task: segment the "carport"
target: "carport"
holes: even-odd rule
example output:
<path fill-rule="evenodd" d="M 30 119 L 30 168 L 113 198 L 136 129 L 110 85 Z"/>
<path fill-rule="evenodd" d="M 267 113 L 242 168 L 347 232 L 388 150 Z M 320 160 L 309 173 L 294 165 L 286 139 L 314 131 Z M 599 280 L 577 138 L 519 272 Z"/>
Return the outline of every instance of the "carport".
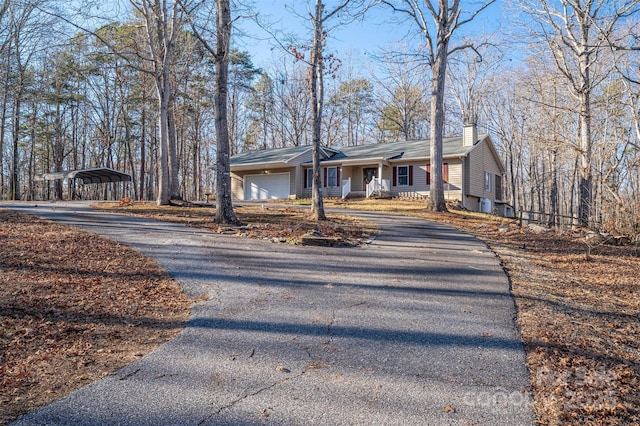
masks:
<path fill-rule="evenodd" d="M 129 194 L 129 189 L 127 183 L 132 181 L 132 175 L 109 168 L 91 168 L 86 169 L 52 172 L 48 172 L 38 175 L 37 180 L 46 181 L 62 181 L 66 179 L 73 182 L 80 181 L 83 186 L 81 198 L 85 200 L 85 186 L 91 184 L 97 184 L 96 186 L 102 186 L 104 190 L 103 198 L 108 198 L 109 193 L 116 197 L 123 195 L 125 196 Z M 109 189 L 100 184 L 116 184 L 122 182 L 121 186 L 112 185 Z M 76 195 L 74 189 L 72 197 Z"/>

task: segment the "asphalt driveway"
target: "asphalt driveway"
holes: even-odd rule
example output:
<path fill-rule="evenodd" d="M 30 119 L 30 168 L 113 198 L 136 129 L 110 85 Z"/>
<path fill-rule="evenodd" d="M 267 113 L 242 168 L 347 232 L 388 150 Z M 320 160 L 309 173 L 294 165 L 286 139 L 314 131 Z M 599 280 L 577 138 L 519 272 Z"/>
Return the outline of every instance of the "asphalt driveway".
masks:
<path fill-rule="evenodd" d="M 372 214 L 366 215 L 382 228 L 375 242 L 359 248 L 325 248 L 293 246 L 211 233 L 178 225 L 93 211 L 83 203 L 5 204 L 0 206 L 85 228 L 126 244 L 159 261 L 190 295 L 208 295 L 208 301 L 194 305 L 189 326 L 177 337 L 135 363 L 17 421 L 16 425 L 64 424 L 85 425 L 311 425 L 534 425 L 524 350 L 515 321 L 515 309 L 506 276 L 496 256 L 482 243 L 454 229 L 418 219 Z"/>

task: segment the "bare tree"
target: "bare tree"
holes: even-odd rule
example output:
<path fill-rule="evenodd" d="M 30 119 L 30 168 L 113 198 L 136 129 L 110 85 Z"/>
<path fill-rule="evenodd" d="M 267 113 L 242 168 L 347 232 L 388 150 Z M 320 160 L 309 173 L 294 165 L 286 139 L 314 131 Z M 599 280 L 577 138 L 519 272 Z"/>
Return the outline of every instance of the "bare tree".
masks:
<path fill-rule="evenodd" d="M 470 22 L 480 13 L 496 0 L 489 0 L 483 3 L 472 12 L 463 16 L 460 0 L 380 0 L 384 4 L 392 8 L 394 12 L 404 15 L 414 23 L 420 33 L 424 38 L 426 51 L 424 57 L 432 72 L 431 91 L 430 154 L 432 180 L 430 191 L 429 208 L 434 211 L 446 211 L 442 170 L 443 158 L 442 146 L 445 116 L 444 111 L 445 84 L 448 58 L 453 52 L 468 48 L 474 48 L 473 44 L 465 42 L 454 47 L 450 47 L 451 40 L 454 33 L 460 26 Z"/>
<path fill-rule="evenodd" d="M 398 58 L 395 52 L 384 54 L 384 60 L 380 72 L 375 73 L 378 94 L 376 107 L 378 118 L 379 141 L 400 140 L 416 140 L 426 138 L 428 130 L 429 116 L 430 118 L 428 97 L 424 94 L 428 92 L 428 79 L 422 64 L 415 64 L 410 58 L 404 56 Z"/>
<path fill-rule="evenodd" d="M 5 131 L 8 105 L 9 81 L 8 77 L 10 72 L 9 57 L 6 53 L 8 45 L 11 41 L 11 34 L 7 11 L 11 3 L 10 0 L 3 0 L 0 4 L 0 58 L 2 63 L 0 67 L 2 74 L 3 83 L 2 92 L 2 105 L 0 115 L 0 198 L 2 198 L 5 189 L 5 185 L 3 169 L 4 159 L 3 161 L 5 138 Z"/>
<path fill-rule="evenodd" d="M 228 89 L 231 34 L 233 22 L 231 18 L 231 6 L 229 0 L 217 0 L 215 4 L 215 11 L 211 8 L 207 8 L 206 2 L 197 2 L 190 10 L 183 6 L 189 17 L 193 32 L 205 48 L 213 56 L 215 63 L 215 78 L 214 101 L 216 138 L 217 144 L 216 173 L 216 221 L 219 223 L 234 224 L 238 222 L 233 209 L 231 189 L 230 164 L 230 144 L 228 118 Z M 206 24 L 215 13 L 215 48 L 210 44 L 204 32 L 207 31 Z M 195 16 L 199 13 L 205 13 L 200 16 L 202 24 L 198 24 L 199 19 Z"/>
<path fill-rule="evenodd" d="M 491 45 L 481 46 L 476 50 L 466 49 L 453 56 L 447 73 L 447 77 L 451 83 L 448 91 L 452 96 L 460 110 L 462 119 L 466 123 L 471 122 L 475 123 L 482 108 L 482 103 L 488 97 L 490 79 L 501 64 L 503 60 L 502 54 Z"/>
<path fill-rule="evenodd" d="M 579 166 L 579 195 L 578 220 L 582 226 L 589 226 L 592 218 L 593 178 L 592 92 L 606 78 L 607 70 L 597 74 L 593 70 L 599 63 L 611 37 L 624 19 L 637 11 L 640 4 L 639 0 L 612 1 L 608 0 L 540 0 L 535 3 L 523 0 L 517 1 L 524 12 L 531 17 L 537 25 L 529 30 L 536 39 L 550 49 L 557 67 L 566 80 L 579 105 L 577 113 L 579 117 L 578 141 L 575 145 Z"/>
<path fill-rule="evenodd" d="M 229 145 L 229 137 L 227 117 L 227 107 L 229 60 L 231 29 L 232 25 L 229 0 L 218 0 L 216 4 L 217 10 L 217 23 L 216 64 L 215 99 L 217 150 L 217 163 L 216 197 L 217 203 L 216 218 L 219 223 L 237 223 L 232 204 L 231 191 Z"/>
<path fill-rule="evenodd" d="M 324 4 L 322 0 L 316 0 L 314 13 L 310 13 L 313 30 L 313 38 L 310 61 L 310 85 L 312 112 L 312 157 L 313 161 L 312 200 L 311 212 L 314 219 L 319 220 L 326 220 L 323 201 L 320 170 L 321 139 L 321 135 L 324 94 L 324 71 L 325 59 L 323 55 L 323 50 L 326 34 L 324 28 L 325 22 L 347 6 L 350 0 L 346 0 L 339 5 L 332 11 L 327 13 Z"/>
<path fill-rule="evenodd" d="M 172 197 L 179 197 L 178 166 L 175 138 L 175 134 L 169 134 L 172 129 L 170 115 L 171 114 L 173 90 L 171 79 L 171 69 L 176 38 L 182 25 L 182 10 L 177 0 L 170 1 L 164 0 L 130 0 L 131 4 L 144 19 L 149 52 L 151 56 L 158 100 L 159 114 L 159 130 L 160 136 L 158 186 L 157 205 L 167 205 Z"/>
<path fill-rule="evenodd" d="M 40 13 L 40 7 L 45 4 L 45 0 L 31 0 L 29 1 L 11 3 L 3 13 L 7 13 L 8 34 L 9 38 L 6 46 L 9 56 L 7 66 L 8 75 L 13 75 L 13 81 L 10 83 L 13 87 L 12 95 L 13 99 L 12 112 L 13 116 L 12 129 L 12 155 L 10 179 L 10 193 L 11 199 L 17 200 L 21 198 L 20 181 L 20 143 L 23 114 L 22 108 L 24 99 L 27 94 L 30 77 L 30 63 L 34 61 L 37 53 L 41 51 L 43 41 L 46 36 L 45 28 L 50 27 L 52 23 L 46 20 L 47 16 Z"/>

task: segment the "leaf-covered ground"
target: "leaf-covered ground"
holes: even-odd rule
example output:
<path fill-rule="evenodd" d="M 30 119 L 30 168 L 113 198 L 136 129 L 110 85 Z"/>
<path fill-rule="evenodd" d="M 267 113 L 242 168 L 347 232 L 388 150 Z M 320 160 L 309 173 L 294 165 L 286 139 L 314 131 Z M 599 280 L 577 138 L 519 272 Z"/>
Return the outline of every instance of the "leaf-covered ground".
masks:
<path fill-rule="evenodd" d="M 338 238 L 352 245 L 356 245 L 376 234 L 377 230 L 376 226 L 371 222 L 342 214 L 329 214 L 326 221 L 316 221 L 310 218 L 309 211 L 292 206 L 268 204 L 239 205 L 234 207 L 234 213 L 243 226 L 229 226 L 217 224 L 214 219 L 215 211 L 211 206 L 185 207 L 167 206 L 159 206 L 147 203 L 134 203 L 130 205 L 121 205 L 117 203 L 100 203 L 93 207 L 112 212 L 133 215 L 142 215 L 153 219 L 169 221 L 186 225 L 205 229 L 218 233 L 234 234 L 240 237 L 245 237 L 269 240 L 285 243 L 295 244 L 299 243 L 302 237 L 310 233 L 327 238 Z"/>
<path fill-rule="evenodd" d="M 549 232 L 537 233 L 511 220 L 485 215 L 457 212 L 446 214 L 435 214 L 424 211 L 424 201 L 385 200 L 365 201 L 342 204 L 348 208 L 378 210 L 422 217 L 450 224 L 472 234 L 485 241 L 501 259 L 510 278 L 518 312 L 518 321 L 525 346 L 538 424 L 546 425 L 640 425 L 640 247 L 596 244 L 586 239 L 586 233 L 579 231 Z"/>
<path fill-rule="evenodd" d="M 513 225 L 501 231 L 495 226 L 467 223 L 463 226 L 469 228 L 486 241 L 501 258 L 510 277 L 518 311 L 518 319 L 526 349 L 537 415 L 541 425 L 640 425 L 640 279 L 640 252 L 638 247 L 620 247 L 603 244 L 592 248 L 589 257 L 583 233 L 575 232 L 537 234 L 525 231 Z"/>
<path fill-rule="evenodd" d="M 181 291 L 179 287 L 155 262 L 124 246 L 89 233 L 32 217 L 0 209 L 0 424 L 4 424 L 22 414 L 60 398 L 75 389 L 112 373 L 142 356 L 176 335 L 186 323 L 192 302 Z"/>
<path fill-rule="evenodd" d="M 510 277 L 518 311 L 518 321 L 525 346 L 538 423 L 545 425 L 640 425 L 640 299 L 640 248 L 636 246 L 588 245 L 583 232 L 575 231 L 536 233 L 510 220 L 493 216 L 460 212 L 436 214 L 425 211 L 425 200 L 359 200 L 355 201 L 325 200 L 325 206 L 411 215 L 447 223 L 470 233 L 485 241 L 500 257 Z M 282 208 L 268 203 L 266 211 L 257 206 L 243 206 L 236 209 L 260 229 L 259 236 L 270 235 L 271 229 L 275 236 L 284 229 L 292 229 L 292 222 L 304 216 L 291 207 Z M 209 221 L 211 213 L 202 209 L 195 209 L 185 215 Z M 325 225 L 324 233 L 340 235 L 346 229 L 330 222 Z M 304 205 L 308 200 L 292 202 Z"/>
<path fill-rule="evenodd" d="M 584 236 L 581 232 L 534 233 L 506 219 L 464 213 L 434 214 L 425 211 L 424 201 L 385 200 L 344 202 L 327 200 L 326 206 L 372 210 L 417 216 L 450 224 L 482 238 L 500 256 L 510 277 L 518 311 L 518 321 L 525 345 L 538 423 L 545 425 L 640 425 L 640 279 L 640 248 L 633 246 L 618 247 L 602 244 L 591 248 L 588 256 Z M 63 272 L 80 284 L 80 289 L 93 288 L 94 270 L 99 270 L 100 281 L 110 279 L 120 283 L 137 276 L 136 262 L 123 262 L 129 255 L 113 256 L 125 247 L 115 244 L 103 254 L 104 260 L 91 267 L 96 258 L 79 250 L 72 260 L 62 261 L 60 251 L 44 250 L 52 243 L 37 241 L 49 232 L 74 247 L 84 246 L 79 241 L 88 237 L 81 233 L 72 237 L 69 230 L 39 221 L 19 219 L 15 224 L 0 214 L 0 265 L 2 272 L 0 295 L 3 325 L 1 370 L 0 411 L 5 417 L 12 415 L 5 408 L 5 400 L 24 411 L 66 393 L 63 383 L 74 377 L 78 387 L 135 359 L 155 343 L 136 345 L 136 338 L 124 338 L 129 347 L 109 358 L 122 334 L 148 328 L 174 333 L 184 320 L 182 315 L 161 323 L 168 327 L 137 324 L 131 315 L 143 308 L 132 305 L 118 307 L 114 300 L 146 299 L 144 290 L 130 292 L 128 284 L 116 290 L 115 283 L 107 286 L 104 313 L 95 318 L 79 312 L 72 292 L 67 292 Z M 110 206 L 116 210 L 179 222 L 245 237 L 261 238 L 294 243 L 300 236 L 314 229 L 324 236 L 358 240 L 376 232 L 372 225 L 346 216 L 330 215 L 332 220 L 317 225 L 298 209 L 271 205 L 237 207 L 236 212 L 246 226 L 241 228 L 220 227 L 213 223 L 211 209 L 158 207 L 138 204 L 131 207 Z M 52 344 L 51 352 L 68 351 L 71 355 L 68 362 L 60 360 L 56 369 L 37 367 L 50 358 L 39 354 L 40 343 L 47 335 Z M 40 276 L 35 282 L 44 289 L 37 315 L 25 316 L 28 320 L 5 327 L 23 316 L 16 309 L 31 310 L 31 275 Z M 84 335 L 93 328 L 110 344 L 89 356 L 85 352 L 98 346 Z M 176 295 L 152 294 L 156 301 L 181 301 L 184 313 L 189 302 L 167 283 Z M 13 271 L 13 283 L 25 283 L 24 291 L 17 285 L 6 297 L 4 270 Z M 22 256 L 6 258 L 5 241 L 13 241 Z M 121 318 L 127 318 L 124 329 L 110 335 L 103 327 L 120 324 Z M 76 307 L 71 315 L 84 315 L 82 321 L 66 320 L 64 306 Z M 86 373 L 80 373 L 82 365 L 96 369 Z M 34 386 L 43 379 L 47 384 L 40 389 Z M 26 259 L 33 258 L 37 267 L 30 267 Z M 54 304 L 52 289 L 61 295 Z M 34 230 L 25 226 L 33 223 L 42 227 Z M 18 263 L 9 269 L 11 259 Z M 169 306 L 158 302 L 156 308 Z M 125 312 L 110 311 L 108 306 Z M 76 279 L 79 270 L 83 280 Z M 43 391 L 49 399 L 40 397 Z M 8 306 L 6 300 L 16 302 Z"/>

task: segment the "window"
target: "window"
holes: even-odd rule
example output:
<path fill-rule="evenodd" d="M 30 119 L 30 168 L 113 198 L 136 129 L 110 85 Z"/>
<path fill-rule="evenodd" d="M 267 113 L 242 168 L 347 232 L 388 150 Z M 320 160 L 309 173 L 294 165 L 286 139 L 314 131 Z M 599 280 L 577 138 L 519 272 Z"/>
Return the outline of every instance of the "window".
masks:
<path fill-rule="evenodd" d="M 328 185 L 326 186 L 333 187 L 337 186 L 337 169 L 334 167 L 332 167 L 328 169 Z"/>
<path fill-rule="evenodd" d="M 312 188 L 313 180 L 313 169 L 311 168 L 305 170 L 304 181 L 304 188 Z"/>
<path fill-rule="evenodd" d="M 448 183 L 449 177 L 449 170 L 448 163 L 443 163 L 443 183 Z M 430 186 L 431 180 L 431 165 L 427 163 L 426 170 L 426 184 Z"/>
<path fill-rule="evenodd" d="M 324 169 L 324 187 L 338 187 L 340 183 L 340 169 L 337 167 L 329 167 Z"/>
<path fill-rule="evenodd" d="M 491 190 L 492 185 L 491 184 L 492 178 L 492 174 L 488 172 L 485 172 L 485 191 L 490 192 Z"/>
<path fill-rule="evenodd" d="M 413 166 L 409 165 L 410 166 L 401 166 L 393 167 L 393 186 L 413 186 Z"/>
<path fill-rule="evenodd" d="M 393 178 L 392 186 L 413 186 L 413 168 L 412 164 L 407 166 L 393 166 L 392 178 Z"/>

